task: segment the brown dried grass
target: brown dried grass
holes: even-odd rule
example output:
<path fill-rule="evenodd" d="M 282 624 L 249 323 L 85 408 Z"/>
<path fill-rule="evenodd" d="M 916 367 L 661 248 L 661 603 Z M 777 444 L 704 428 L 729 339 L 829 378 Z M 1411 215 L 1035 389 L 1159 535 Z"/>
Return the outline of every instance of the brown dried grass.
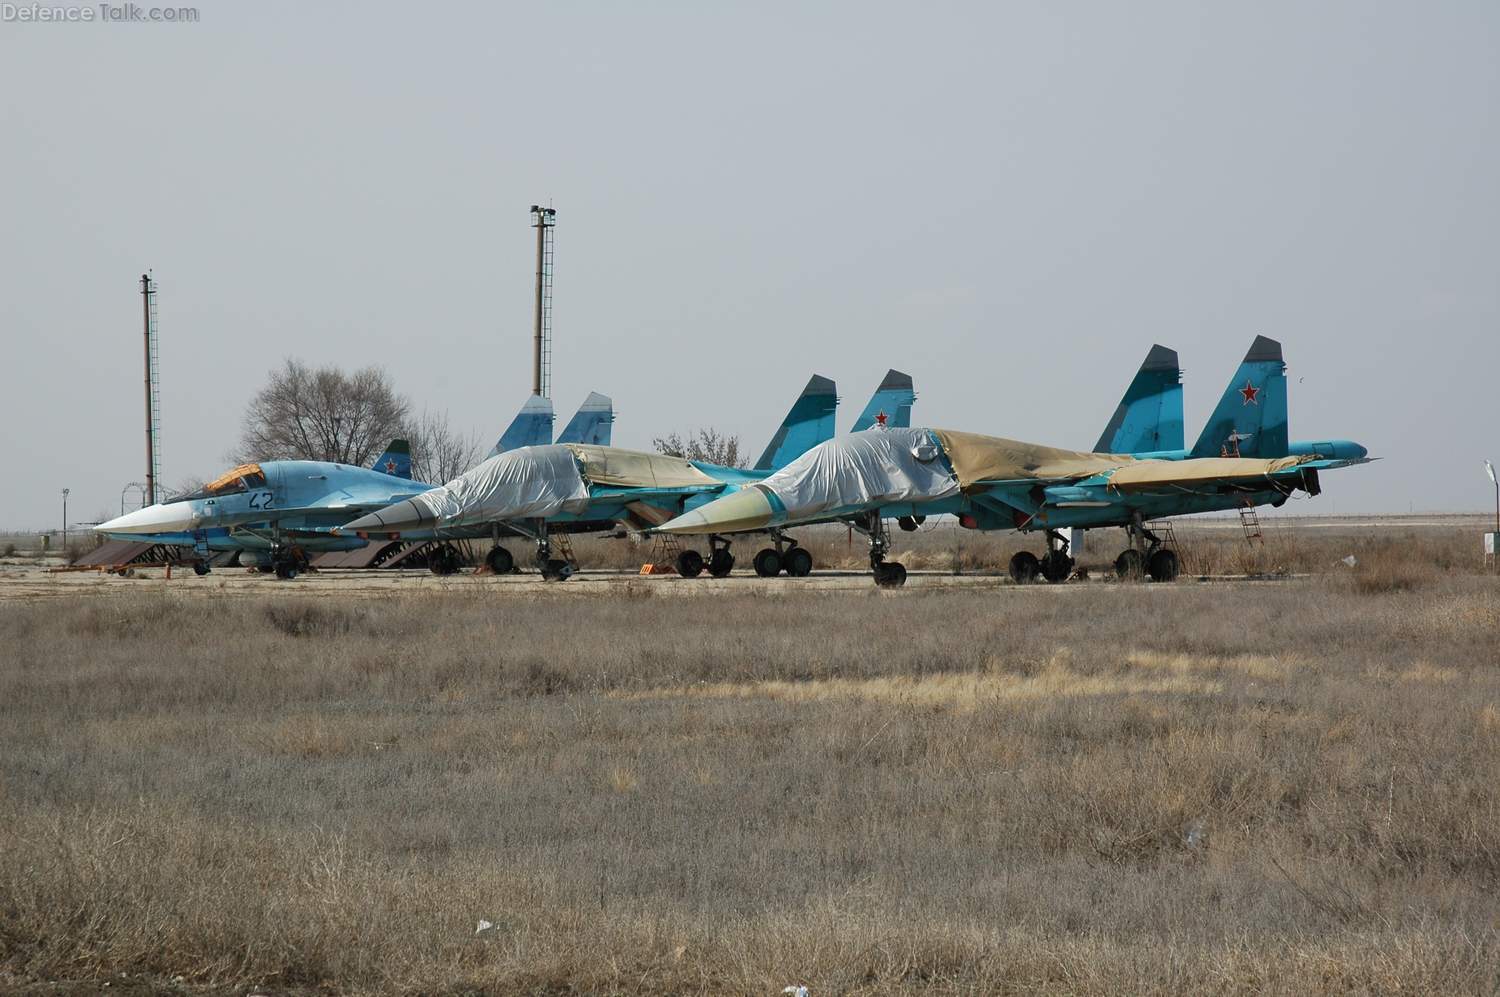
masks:
<path fill-rule="evenodd" d="M 1435 573 L 1407 585 L 1363 585 L 1355 574 L 1284 584 L 824 594 L 801 598 L 628 599 L 416 593 L 364 600 L 135 594 L 86 602 L 0 605 L 0 989 L 89 992 L 106 982 L 159 991 L 766 993 L 803 981 L 815 992 L 1485 992 L 1500 978 L 1500 659 L 1500 592 L 1492 580 Z"/>

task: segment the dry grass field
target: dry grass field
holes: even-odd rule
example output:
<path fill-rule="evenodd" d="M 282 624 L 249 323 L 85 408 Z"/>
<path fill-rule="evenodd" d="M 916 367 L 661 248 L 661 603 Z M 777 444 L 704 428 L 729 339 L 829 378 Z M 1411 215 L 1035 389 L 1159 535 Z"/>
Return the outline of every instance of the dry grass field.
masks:
<path fill-rule="evenodd" d="M 908 992 L 1495 992 L 1500 982 L 1500 582 L 1445 563 L 1448 540 L 1426 541 L 1420 560 L 1399 539 L 1360 542 L 1360 567 L 1282 583 L 826 592 L 788 599 L 753 590 L 680 600 L 633 581 L 607 597 L 419 591 L 355 599 L 152 586 L 105 597 L 0 603 L 0 991 L 108 992 L 773 993 L 798 982 L 821 994 Z M 1349 552 L 1343 536 L 1306 558 L 1321 565 Z"/>

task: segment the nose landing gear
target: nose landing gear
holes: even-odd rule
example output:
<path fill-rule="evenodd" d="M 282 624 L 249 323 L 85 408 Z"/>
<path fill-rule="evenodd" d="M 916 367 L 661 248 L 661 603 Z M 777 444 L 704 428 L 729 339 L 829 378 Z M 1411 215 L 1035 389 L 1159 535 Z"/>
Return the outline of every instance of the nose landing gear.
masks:
<path fill-rule="evenodd" d="M 813 569 L 813 560 L 811 554 L 804 548 L 800 547 L 795 539 L 787 536 L 779 530 L 770 530 L 774 543 L 774 548 L 765 548 L 757 553 L 753 562 L 756 573 L 761 577 L 774 577 L 784 570 L 789 577 L 806 577 Z"/>
<path fill-rule="evenodd" d="M 736 559 L 730 551 L 730 542 L 719 535 L 710 535 L 709 539 L 710 547 L 710 555 L 707 565 L 707 569 L 710 575 L 715 578 L 723 578 L 728 576 L 732 570 Z"/>

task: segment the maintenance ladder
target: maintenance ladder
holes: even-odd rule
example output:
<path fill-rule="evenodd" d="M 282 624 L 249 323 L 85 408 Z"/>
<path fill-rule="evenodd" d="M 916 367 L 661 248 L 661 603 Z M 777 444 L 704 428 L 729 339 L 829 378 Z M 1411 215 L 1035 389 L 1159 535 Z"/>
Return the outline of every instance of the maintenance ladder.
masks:
<path fill-rule="evenodd" d="M 677 559 L 682 550 L 681 543 L 676 535 L 659 533 L 654 535 L 652 546 L 648 561 L 642 565 L 639 573 L 643 575 L 676 573 Z"/>
<path fill-rule="evenodd" d="M 1247 498 L 1242 503 L 1239 509 L 1239 515 L 1246 542 L 1251 546 L 1264 546 L 1264 535 L 1255 505 Z"/>

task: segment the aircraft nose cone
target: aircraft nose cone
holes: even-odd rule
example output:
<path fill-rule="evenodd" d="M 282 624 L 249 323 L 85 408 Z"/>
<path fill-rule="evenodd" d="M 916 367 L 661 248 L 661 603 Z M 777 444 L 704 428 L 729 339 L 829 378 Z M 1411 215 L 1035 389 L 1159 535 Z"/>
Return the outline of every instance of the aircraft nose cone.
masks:
<path fill-rule="evenodd" d="M 336 533 L 340 534 L 359 533 L 378 533 L 397 534 L 432 526 L 436 519 L 426 505 L 415 499 L 408 499 L 359 518 L 339 528 Z"/>
<path fill-rule="evenodd" d="M 761 489 L 752 487 L 722 497 L 681 515 L 659 527 L 657 531 L 678 534 L 702 534 L 756 529 L 771 525 L 774 515 L 772 504 Z"/>
<path fill-rule="evenodd" d="M 98 533 L 146 534 L 185 531 L 196 528 L 200 519 L 194 514 L 192 502 L 181 501 L 155 504 L 95 526 L 94 531 Z"/>

